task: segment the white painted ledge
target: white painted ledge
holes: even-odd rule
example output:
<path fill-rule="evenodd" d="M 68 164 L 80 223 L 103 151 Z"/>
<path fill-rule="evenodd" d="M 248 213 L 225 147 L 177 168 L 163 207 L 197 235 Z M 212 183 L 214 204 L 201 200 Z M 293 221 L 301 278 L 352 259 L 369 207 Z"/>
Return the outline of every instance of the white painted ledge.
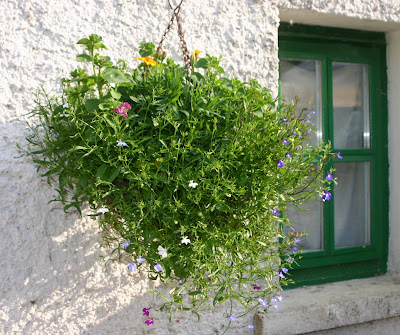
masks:
<path fill-rule="evenodd" d="M 384 276 L 354 280 L 288 290 L 282 293 L 284 299 L 280 306 L 280 311 L 271 310 L 266 314 L 256 313 L 254 317 L 255 335 L 293 335 L 353 325 L 393 317 L 400 315 L 400 277 Z"/>

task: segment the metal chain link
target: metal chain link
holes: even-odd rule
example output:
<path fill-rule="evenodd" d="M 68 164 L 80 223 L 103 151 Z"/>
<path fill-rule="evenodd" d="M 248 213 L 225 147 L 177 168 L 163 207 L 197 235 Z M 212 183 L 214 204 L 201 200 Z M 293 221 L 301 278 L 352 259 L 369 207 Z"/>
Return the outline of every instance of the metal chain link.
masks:
<path fill-rule="evenodd" d="M 161 52 L 162 44 L 166 37 L 172 26 L 175 19 L 176 17 L 176 20 L 178 28 L 178 34 L 180 39 L 182 52 L 186 70 L 189 75 L 190 73 L 190 55 L 188 51 L 186 43 L 184 39 L 184 36 L 179 16 L 183 0 L 180 1 L 179 5 L 175 7 L 175 9 L 174 10 L 172 6 L 170 0 L 168 0 L 169 6 L 172 11 L 173 9 L 173 14 L 167 27 L 160 41 L 158 48 Z"/>

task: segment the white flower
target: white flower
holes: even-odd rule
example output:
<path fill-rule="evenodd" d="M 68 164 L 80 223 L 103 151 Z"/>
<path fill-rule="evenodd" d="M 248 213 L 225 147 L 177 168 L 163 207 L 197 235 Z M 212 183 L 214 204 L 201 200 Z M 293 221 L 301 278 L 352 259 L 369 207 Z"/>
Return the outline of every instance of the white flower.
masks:
<path fill-rule="evenodd" d="M 115 88 L 116 86 L 116 84 L 114 83 L 110 83 L 110 87 Z"/>
<path fill-rule="evenodd" d="M 160 245 L 158 248 L 158 252 L 161 257 L 162 255 L 162 258 L 166 258 L 167 256 L 167 249 L 164 248 Z"/>
<path fill-rule="evenodd" d="M 117 142 L 117 145 L 115 146 L 119 147 L 124 146 L 124 147 L 128 145 L 127 144 L 126 142 L 122 142 L 120 138 Z"/>
<path fill-rule="evenodd" d="M 110 211 L 109 210 L 109 209 L 103 206 L 101 207 L 96 211 L 103 214 L 104 214 Z"/>
<path fill-rule="evenodd" d="M 181 243 L 183 244 L 187 244 L 186 245 L 190 243 L 190 239 L 188 239 L 188 236 L 186 236 L 182 239 Z"/>
<path fill-rule="evenodd" d="M 192 180 L 190 180 L 189 187 L 196 188 L 198 185 L 198 183 L 196 183 Z"/>
<path fill-rule="evenodd" d="M 62 107 L 66 109 L 70 107 L 68 106 L 70 106 L 68 102 L 66 103 L 62 106 Z"/>

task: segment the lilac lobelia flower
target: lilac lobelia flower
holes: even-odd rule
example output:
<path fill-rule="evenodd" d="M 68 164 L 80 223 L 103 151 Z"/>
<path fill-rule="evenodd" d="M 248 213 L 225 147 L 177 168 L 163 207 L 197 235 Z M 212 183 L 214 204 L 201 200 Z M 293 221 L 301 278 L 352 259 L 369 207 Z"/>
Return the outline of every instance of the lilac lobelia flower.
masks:
<path fill-rule="evenodd" d="M 286 268 L 282 268 L 282 272 L 285 273 L 289 272 L 288 271 L 288 269 Z"/>
<path fill-rule="evenodd" d="M 328 172 L 327 173 L 326 179 L 329 181 L 332 181 L 333 179 L 334 178 L 332 173 Z"/>
<path fill-rule="evenodd" d="M 133 271 L 135 272 L 137 270 L 136 265 L 137 264 L 133 263 L 130 262 L 126 265 L 128 266 L 128 270 L 131 272 Z"/>
<path fill-rule="evenodd" d="M 244 326 L 250 329 L 254 329 L 256 327 L 254 325 L 251 324 Z"/>
<path fill-rule="evenodd" d="M 343 157 L 342 157 L 340 152 L 337 152 L 336 155 L 339 159 L 343 159 Z"/>
<path fill-rule="evenodd" d="M 283 161 L 283 160 L 280 159 L 278 162 L 277 167 L 279 168 L 283 168 L 285 164 Z"/>
<path fill-rule="evenodd" d="M 141 264 L 147 260 L 141 256 L 140 255 L 137 259 L 137 263 L 140 264 Z"/>
<path fill-rule="evenodd" d="M 296 243 L 300 243 L 301 241 L 302 240 L 298 238 L 294 238 L 294 242 Z"/>
<path fill-rule="evenodd" d="M 142 311 L 143 311 L 143 315 L 149 316 L 149 312 L 150 308 L 143 308 Z"/>
<path fill-rule="evenodd" d="M 333 195 L 329 192 L 325 190 L 323 192 L 325 193 L 322 195 L 322 199 L 323 201 L 327 201 L 331 200 L 332 196 Z"/>
<path fill-rule="evenodd" d="M 285 277 L 283 273 L 281 272 L 280 271 L 279 276 L 280 278 L 284 279 Z"/>
<path fill-rule="evenodd" d="M 124 248 L 126 248 L 130 245 L 130 241 L 126 241 L 121 244 Z"/>
<path fill-rule="evenodd" d="M 272 211 L 273 216 L 274 215 L 278 215 L 280 211 L 276 208 L 275 207 Z"/>
<path fill-rule="evenodd" d="M 282 141 L 284 145 L 288 145 L 289 143 L 290 142 L 284 139 L 282 139 Z"/>
<path fill-rule="evenodd" d="M 127 143 L 122 141 L 120 138 L 118 141 L 117 139 L 117 143 L 116 146 L 119 147 L 123 146 L 123 147 L 127 146 Z"/>
<path fill-rule="evenodd" d="M 232 322 L 237 320 L 237 318 L 232 314 L 233 315 L 229 316 L 229 321 Z"/>
<path fill-rule="evenodd" d="M 294 258 L 293 258 L 289 256 L 289 257 L 284 260 L 289 263 L 293 263 L 294 262 Z"/>
<path fill-rule="evenodd" d="M 293 158 L 293 156 L 289 153 L 287 153 L 286 156 L 288 158 Z"/>
<path fill-rule="evenodd" d="M 281 118 L 281 121 L 285 123 L 289 121 L 285 118 Z"/>
<path fill-rule="evenodd" d="M 158 263 L 156 263 L 155 267 L 154 265 L 154 270 L 157 272 L 161 272 L 162 270 L 162 268 L 160 264 Z"/>

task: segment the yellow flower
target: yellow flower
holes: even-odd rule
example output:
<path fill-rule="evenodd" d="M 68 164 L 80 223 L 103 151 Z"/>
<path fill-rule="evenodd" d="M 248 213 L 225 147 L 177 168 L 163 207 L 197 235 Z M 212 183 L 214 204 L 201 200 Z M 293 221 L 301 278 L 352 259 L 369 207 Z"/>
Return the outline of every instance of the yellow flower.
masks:
<path fill-rule="evenodd" d="M 148 56 L 144 57 L 138 57 L 135 59 L 143 61 L 146 65 L 155 66 L 157 64 L 155 60 L 154 60 Z"/>
<path fill-rule="evenodd" d="M 202 51 L 195 49 L 194 48 L 195 54 L 197 57 L 201 52 L 202 54 Z"/>

